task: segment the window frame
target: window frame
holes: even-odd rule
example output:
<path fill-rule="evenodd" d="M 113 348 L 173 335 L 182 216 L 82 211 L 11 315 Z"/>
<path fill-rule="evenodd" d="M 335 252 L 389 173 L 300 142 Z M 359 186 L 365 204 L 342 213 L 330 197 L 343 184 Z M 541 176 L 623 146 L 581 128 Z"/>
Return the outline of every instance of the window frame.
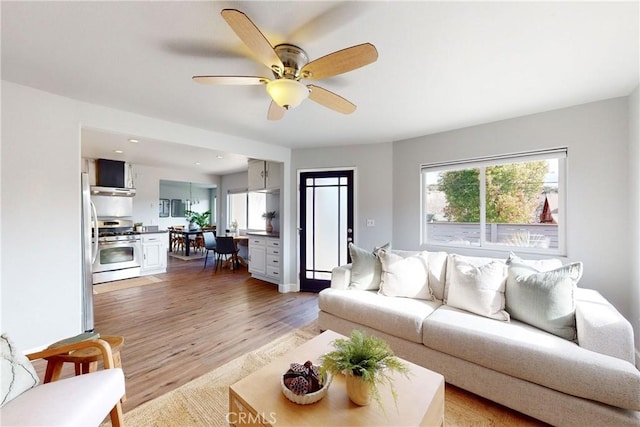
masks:
<path fill-rule="evenodd" d="M 560 147 L 537 151 L 490 156 L 458 160 L 429 163 L 420 165 L 420 244 L 424 247 L 436 247 L 498 252 L 512 252 L 560 256 L 566 256 L 567 205 L 566 201 L 568 189 L 567 177 L 568 161 L 568 147 Z M 488 166 L 544 160 L 558 159 L 558 248 L 541 248 L 500 244 L 487 241 L 486 230 L 486 176 L 485 171 Z M 451 170 L 471 169 L 480 168 L 479 180 L 480 216 L 479 229 L 480 237 L 479 246 L 442 242 L 430 242 L 427 229 L 425 197 L 427 193 L 427 173 Z"/>
<path fill-rule="evenodd" d="M 245 196 L 245 204 L 244 221 L 246 228 L 240 228 L 240 224 L 238 227 L 238 230 L 251 231 L 266 231 L 266 223 L 267 222 L 263 221 L 263 228 L 249 228 L 250 202 L 249 204 L 250 197 L 250 193 L 262 193 L 260 192 L 251 192 L 247 190 L 239 190 L 235 191 L 229 190 L 227 194 L 227 210 L 226 227 L 231 230 L 231 222 L 233 221 L 232 214 L 232 204 L 230 198 L 234 196 L 243 195 Z M 266 205 L 266 193 L 265 195 L 265 207 Z M 258 215 L 262 215 L 263 211 Z"/>

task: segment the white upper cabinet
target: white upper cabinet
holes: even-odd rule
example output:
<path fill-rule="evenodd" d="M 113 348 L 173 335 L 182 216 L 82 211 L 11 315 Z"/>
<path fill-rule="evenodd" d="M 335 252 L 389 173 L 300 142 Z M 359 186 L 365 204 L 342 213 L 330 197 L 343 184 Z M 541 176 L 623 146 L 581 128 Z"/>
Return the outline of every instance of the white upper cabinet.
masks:
<path fill-rule="evenodd" d="M 260 160 L 250 160 L 248 164 L 248 191 L 273 190 L 281 188 L 282 176 L 282 166 L 280 163 Z"/>

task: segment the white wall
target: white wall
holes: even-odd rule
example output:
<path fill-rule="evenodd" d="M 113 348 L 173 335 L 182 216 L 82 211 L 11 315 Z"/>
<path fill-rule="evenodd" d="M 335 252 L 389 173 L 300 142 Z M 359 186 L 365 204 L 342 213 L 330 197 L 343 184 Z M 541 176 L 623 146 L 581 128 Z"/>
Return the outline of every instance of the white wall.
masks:
<path fill-rule="evenodd" d="M 28 90 L 3 82 L 2 87 L 2 218 L 2 271 L 1 331 L 9 333 L 19 348 L 27 349 L 76 334 L 81 331 L 81 279 L 80 128 L 78 118 L 72 102 L 67 99 L 32 90 Z"/>
<path fill-rule="evenodd" d="M 640 87 L 639 85 L 629 97 L 629 161 L 630 169 L 629 173 L 630 181 L 630 224 L 631 248 L 630 255 L 632 270 L 630 284 L 630 320 L 633 324 L 635 333 L 636 355 L 637 360 L 636 365 L 640 367 L 640 98 Z"/>
<path fill-rule="evenodd" d="M 310 170 L 323 169 L 350 169 L 355 168 L 354 178 L 355 198 L 355 206 L 354 243 L 364 248 L 372 248 L 391 241 L 392 237 L 392 155 L 392 143 L 376 144 L 347 146 L 310 149 L 297 149 L 292 151 L 291 172 L 291 188 L 292 201 L 291 208 L 287 212 L 287 217 L 291 218 L 290 223 L 298 224 L 298 205 L 299 201 L 297 182 L 299 173 Z M 294 232 L 284 245 L 293 248 L 291 256 L 298 260 L 298 235 Z M 291 278 L 297 278 L 297 263 L 292 263 Z M 375 219 L 375 227 L 366 227 L 366 219 Z"/>
<path fill-rule="evenodd" d="M 420 166 L 424 163 L 528 151 L 546 148 L 567 146 L 568 152 L 567 260 L 584 261 L 584 273 L 580 286 L 599 290 L 630 320 L 631 308 L 629 291 L 631 286 L 631 265 L 637 266 L 637 259 L 630 258 L 631 238 L 628 232 L 632 225 L 628 214 L 630 194 L 628 174 L 628 98 L 617 98 L 433 135 L 394 143 L 393 184 L 393 245 L 399 248 L 418 249 L 420 244 Z M 480 253 L 476 250 L 468 253 Z"/>
<path fill-rule="evenodd" d="M 9 333 L 20 348 L 28 349 L 43 345 L 81 332 L 81 264 L 80 217 L 81 127 L 87 127 L 186 144 L 288 163 L 290 159 L 290 149 L 177 124 L 58 96 L 2 80 L 2 127 L 1 204 L 2 210 L 1 273 L 1 331 Z M 41 248 L 41 252 L 34 252 L 34 247 Z M 153 198 L 157 204 L 157 192 Z M 286 266 L 290 259 L 284 259 Z"/>

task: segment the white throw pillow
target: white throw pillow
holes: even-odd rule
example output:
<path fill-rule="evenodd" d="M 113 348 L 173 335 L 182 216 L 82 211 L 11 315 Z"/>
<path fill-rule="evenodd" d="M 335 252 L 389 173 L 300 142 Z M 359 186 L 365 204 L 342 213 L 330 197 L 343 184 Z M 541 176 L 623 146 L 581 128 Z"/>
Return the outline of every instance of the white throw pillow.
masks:
<path fill-rule="evenodd" d="M 507 268 L 504 263 L 494 260 L 482 265 L 477 266 L 454 254 L 449 257 L 449 262 L 452 262 L 447 301 L 447 305 L 458 308 L 497 320 L 510 321 L 509 315 L 505 310 L 505 285 L 507 273 Z"/>
<path fill-rule="evenodd" d="M 0 337 L 0 355 L 1 371 L 0 382 L 1 386 L 0 407 L 1 407 L 24 392 L 37 385 L 39 381 L 38 376 L 33 366 L 26 356 L 21 353 L 4 333 Z"/>
<path fill-rule="evenodd" d="M 381 265 L 377 255 L 377 251 L 382 248 L 389 248 L 388 243 L 379 248 L 375 248 L 373 252 L 358 247 L 352 243 L 349 243 L 349 250 L 352 261 L 351 280 L 349 288 L 361 290 L 378 290 L 380 286 L 381 274 Z"/>
<path fill-rule="evenodd" d="M 381 249 L 378 253 L 382 268 L 380 288 L 379 293 L 386 296 L 397 297 L 404 297 L 428 300 L 434 300 L 431 290 L 428 283 L 428 253 L 425 251 L 413 256 L 404 257 Z"/>

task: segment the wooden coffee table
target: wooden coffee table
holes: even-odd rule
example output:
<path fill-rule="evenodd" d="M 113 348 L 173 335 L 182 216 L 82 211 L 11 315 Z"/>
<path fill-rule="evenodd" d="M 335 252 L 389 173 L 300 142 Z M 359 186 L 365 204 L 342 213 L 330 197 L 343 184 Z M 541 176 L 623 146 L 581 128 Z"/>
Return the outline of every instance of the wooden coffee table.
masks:
<path fill-rule="evenodd" d="M 331 342 L 337 338 L 346 338 L 332 331 L 326 331 L 232 385 L 229 389 L 229 412 L 227 420 L 231 425 L 280 426 L 303 426 L 307 425 L 330 426 L 368 426 L 379 425 L 402 426 L 440 426 L 444 424 L 444 376 L 404 360 L 410 371 L 409 379 L 399 374 L 393 374 L 394 386 L 398 396 L 396 409 L 389 387 L 385 385 L 379 388 L 385 411 L 373 400 L 369 406 L 359 406 L 352 403 L 347 396 L 344 375 L 338 375 L 334 377 L 326 396 L 318 402 L 310 405 L 298 405 L 288 400 L 281 391 L 280 376 L 289 369 L 289 364 L 293 362 L 303 363 L 308 360 L 318 364 L 321 355 L 333 349 Z"/>

